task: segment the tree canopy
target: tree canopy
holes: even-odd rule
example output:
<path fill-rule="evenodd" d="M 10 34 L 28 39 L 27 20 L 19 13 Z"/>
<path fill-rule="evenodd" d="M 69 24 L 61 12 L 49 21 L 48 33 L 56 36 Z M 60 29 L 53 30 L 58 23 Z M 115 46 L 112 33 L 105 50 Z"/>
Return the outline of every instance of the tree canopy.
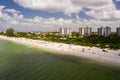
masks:
<path fill-rule="evenodd" d="M 9 36 L 14 36 L 14 29 L 10 28 L 9 27 L 6 31 L 6 35 Z"/>

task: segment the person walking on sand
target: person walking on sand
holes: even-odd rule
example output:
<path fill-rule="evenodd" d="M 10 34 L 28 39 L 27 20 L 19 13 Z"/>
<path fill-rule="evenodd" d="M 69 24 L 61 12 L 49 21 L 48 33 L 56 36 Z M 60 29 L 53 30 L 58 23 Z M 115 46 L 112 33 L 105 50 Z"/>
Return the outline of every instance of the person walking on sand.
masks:
<path fill-rule="evenodd" d="M 82 48 L 82 52 L 85 52 L 85 48 Z"/>
<path fill-rule="evenodd" d="M 69 49 L 71 49 L 71 43 L 69 46 Z"/>

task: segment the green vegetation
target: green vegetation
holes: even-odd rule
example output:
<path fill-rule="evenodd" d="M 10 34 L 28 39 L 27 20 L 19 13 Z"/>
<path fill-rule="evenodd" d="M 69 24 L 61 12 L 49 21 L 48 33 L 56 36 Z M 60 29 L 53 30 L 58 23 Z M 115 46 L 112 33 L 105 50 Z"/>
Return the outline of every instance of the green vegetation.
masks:
<path fill-rule="evenodd" d="M 46 38 L 42 40 L 44 40 L 56 42 L 60 42 L 68 44 L 80 45 L 85 46 L 89 46 L 93 47 L 94 46 L 102 48 L 118 49 L 120 49 L 120 37 L 114 36 L 105 37 L 103 36 L 100 37 L 96 35 L 92 35 L 94 36 L 80 38 L 77 36 L 76 38 L 75 36 L 72 38 L 67 38 L 67 40 L 60 40 L 60 37 L 62 36 L 59 36 L 55 37 L 55 36 L 51 38 L 50 36 L 47 36 L 47 40 Z"/>
<path fill-rule="evenodd" d="M 87 37 L 75 39 L 66 40 L 65 43 L 73 44 L 77 45 L 88 46 L 92 46 L 90 47 L 94 46 L 104 48 L 106 48 L 105 44 L 106 45 L 110 45 L 108 46 L 112 49 L 120 49 L 120 37 L 99 37 L 95 36 L 97 37 L 92 36 L 94 37 L 90 36 L 92 37 Z M 99 44 L 99 46 L 96 45 Z"/>
<path fill-rule="evenodd" d="M 6 30 L 6 35 L 9 36 L 14 36 L 14 30 L 11 28 L 10 28 Z"/>
<path fill-rule="evenodd" d="M 94 46 L 102 48 L 118 49 L 120 49 L 120 37 L 117 37 L 115 32 L 112 32 L 110 36 L 106 37 L 102 36 L 101 37 L 97 36 L 97 33 L 95 32 L 92 33 L 92 36 L 85 37 L 81 38 L 79 37 L 79 33 L 77 32 L 72 32 L 72 35 L 70 36 L 60 36 L 58 32 L 46 32 L 38 34 L 29 32 L 17 32 L 13 34 L 14 30 L 12 29 L 8 29 L 7 28 L 6 33 L 5 35 L 2 31 L 0 34 L 3 35 L 18 37 L 23 37 L 32 39 L 43 40 L 55 42 L 59 42 L 69 44 L 80 45 L 85 46 L 89 46 L 93 47 Z"/>
<path fill-rule="evenodd" d="M 109 67 L 104 65 L 107 65 L 97 63 L 91 60 L 71 56 L 63 55 L 56 54 L 49 53 L 40 49 L 39 50 L 34 48 L 27 47 L 23 45 L 19 45 L 8 41 L 0 40 L 0 80 L 120 80 L 120 70 L 119 68 Z"/>
<path fill-rule="evenodd" d="M 4 35 L 4 32 L 0 32 L 0 35 Z"/>

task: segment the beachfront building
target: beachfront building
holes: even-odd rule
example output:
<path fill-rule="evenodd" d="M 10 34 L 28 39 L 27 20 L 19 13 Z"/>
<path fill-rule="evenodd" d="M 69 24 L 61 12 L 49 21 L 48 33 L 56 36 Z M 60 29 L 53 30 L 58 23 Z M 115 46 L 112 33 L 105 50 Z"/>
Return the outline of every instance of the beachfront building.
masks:
<path fill-rule="evenodd" d="M 98 36 L 109 36 L 111 33 L 111 28 L 108 26 L 104 27 L 102 27 L 98 28 Z"/>
<path fill-rule="evenodd" d="M 105 27 L 102 27 L 98 28 L 98 36 L 104 36 L 104 31 L 105 33 L 104 28 Z"/>
<path fill-rule="evenodd" d="M 119 36 L 120 38 L 120 27 L 118 28 L 117 29 L 117 36 Z"/>
<path fill-rule="evenodd" d="M 59 31 L 60 35 L 65 36 L 71 36 L 71 28 L 68 27 L 64 28 L 62 26 L 62 29 L 61 27 Z"/>
<path fill-rule="evenodd" d="M 36 31 L 34 32 L 36 35 L 40 35 L 41 33 L 41 31 Z"/>
<path fill-rule="evenodd" d="M 59 29 L 60 36 L 61 35 L 65 35 L 64 28 L 63 27 Z"/>
<path fill-rule="evenodd" d="M 88 27 L 82 27 L 80 28 L 79 29 L 79 33 L 80 37 L 86 36 L 90 36 L 92 33 L 92 28 Z"/>
<path fill-rule="evenodd" d="M 41 35 L 44 36 L 49 35 L 53 35 L 55 33 L 53 32 L 41 32 Z"/>
<path fill-rule="evenodd" d="M 65 30 L 64 33 L 65 31 L 65 35 L 71 35 L 71 28 L 68 27 L 63 29 Z"/>

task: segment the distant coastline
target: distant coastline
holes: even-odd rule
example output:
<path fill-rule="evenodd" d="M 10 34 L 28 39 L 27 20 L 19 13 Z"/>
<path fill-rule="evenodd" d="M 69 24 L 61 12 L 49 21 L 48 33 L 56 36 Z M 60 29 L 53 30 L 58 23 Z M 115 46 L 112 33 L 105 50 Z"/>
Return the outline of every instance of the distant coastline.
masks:
<path fill-rule="evenodd" d="M 0 36 L 0 39 L 3 39 L 11 41 L 22 44 L 31 46 L 39 48 L 42 48 L 48 50 L 54 51 L 58 51 L 59 54 L 66 55 L 70 55 L 80 57 L 86 58 L 100 62 L 110 63 L 111 64 L 115 64 L 120 66 L 120 50 L 116 50 L 102 49 L 95 47 L 90 47 L 80 46 L 68 44 L 60 43 L 51 42 L 39 40 L 35 40 L 24 38 L 8 37 L 4 36 Z"/>

